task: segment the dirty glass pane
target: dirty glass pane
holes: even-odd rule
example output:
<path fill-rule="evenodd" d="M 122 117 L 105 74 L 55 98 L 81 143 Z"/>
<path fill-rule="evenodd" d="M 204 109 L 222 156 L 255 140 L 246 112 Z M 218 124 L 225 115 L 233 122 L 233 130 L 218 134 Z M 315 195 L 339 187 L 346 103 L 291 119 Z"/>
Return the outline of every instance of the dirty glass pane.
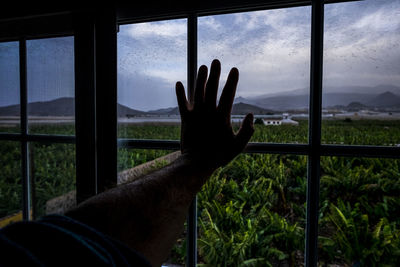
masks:
<path fill-rule="evenodd" d="M 30 174 L 31 179 L 33 182 L 31 188 L 32 215 L 33 219 L 37 219 L 44 215 L 53 213 L 62 214 L 68 209 L 76 205 L 76 175 L 75 152 L 75 144 L 57 144 L 35 143 L 29 143 Z"/>
<path fill-rule="evenodd" d="M 292 8 L 199 17 L 198 22 L 198 65 L 205 65 L 210 66 L 211 61 L 216 58 L 221 61 L 222 69 L 220 84 L 221 92 L 231 67 L 238 67 L 240 74 L 239 83 L 232 113 L 234 122 L 240 123 L 245 114 L 251 112 L 255 115 L 256 131 L 251 141 L 283 143 L 306 143 L 308 134 L 309 75 L 310 65 L 310 42 L 311 8 L 308 6 Z"/>
<path fill-rule="evenodd" d="M 19 142 L 7 141 L 0 141 L 0 228 L 12 222 L 22 220 L 22 193 L 21 170 L 21 146 Z"/>
<path fill-rule="evenodd" d="M 140 149 L 118 148 L 118 184 L 128 183 L 140 178 L 144 175 L 148 174 L 161 168 L 176 160 L 180 153 L 179 151 Z M 186 255 L 186 223 L 184 229 L 178 238 L 168 257 L 162 265 L 163 266 L 184 266 Z"/>
<path fill-rule="evenodd" d="M 175 92 L 175 83 L 180 80 L 186 85 L 187 73 L 187 19 L 181 19 L 122 25 L 118 34 L 118 138 L 164 139 L 178 139 L 177 134 L 180 130 L 180 121 Z"/>
<path fill-rule="evenodd" d="M 143 149 L 118 148 L 118 184 L 120 184 L 131 181 L 131 180 L 139 177 L 142 175 L 158 169 L 168 164 L 176 159 L 181 153 L 167 150 Z"/>
<path fill-rule="evenodd" d="M 334 157 L 321 157 L 321 164 L 319 230 L 319 253 L 319 266 L 397 266 L 400 261 L 399 251 L 400 247 L 400 159 Z"/>
<path fill-rule="evenodd" d="M 28 93 L 28 124 L 30 133 L 53 134 L 62 134 L 73 135 L 75 132 L 74 126 L 75 122 L 74 85 L 74 37 L 62 37 L 60 38 L 54 38 L 31 40 L 27 40 L 27 71 L 28 85 L 27 89 Z"/>
<path fill-rule="evenodd" d="M 0 44 L 0 132 L 9 132 L 14 133 L 20 131 L 20 92 L 19 59 L 19 42 L 5 42 Z"/>
<path fill-rule="evenodd" d="M 212 266 L 302 266 L 304 262 L 307 174 L 307 157 L 290 155 L 252 154 L 242 154 L 225 167 L 216 171 L 203 187 L 198 196 L 198 218 L 199 222 L 198 245 L 198 263 Z"/>
<path fill-rule="evenodd" d="M 324 62 L 324 71 L 322 104 L 323 108 L 322 142 L 329 144 L 400 146 L 400 30 L 400 1 L 382 0 L 367 0 L 325 5 Z"/>

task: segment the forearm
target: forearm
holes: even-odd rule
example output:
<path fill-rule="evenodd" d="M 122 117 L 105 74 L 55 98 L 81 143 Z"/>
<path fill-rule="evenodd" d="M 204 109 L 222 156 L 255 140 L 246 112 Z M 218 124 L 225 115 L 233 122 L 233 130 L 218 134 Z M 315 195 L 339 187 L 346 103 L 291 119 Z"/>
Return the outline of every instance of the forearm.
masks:
<path fill-rule="evenodd" d="M 217 107 L 217 92 L 221 67 L 218 60 L 214 60 L 211 67 L 210 76 L 207 81 L 207 66 L 200 66 L 193 95 L 190 99 L 186 98 L 185 90 L 181 82 L 176 83 L 176 91 L 178 104 L 181 117 L 181 150 L 183 155 L 171 164 L 159 170 L 129 184 L 115 188 L 92 198 L 80 205 L 74 210 L 66 214 L 98 229 L 111 236 L 124 242 L 141 253 L 149 259 L 153 265 L 160 265 L 167 255 L 181 232 L 189 206 L 195 195 L 215 169 L 226 164 L 242 151 L 254 132 L 253 123 L 253 117 L 250 113 L 244 119 L 241 127 L 237 134 L 233 132 L 230 117 L 239 75 L 237 68 L 231 69 Z"/>
<path fill-rule="evenodd" d="M 160 265 L 167 255 L 181 232 L 190 203 L 203 184 L 212 173 L 213 169 L 198 165 L 186 155 L 182 155 L 176 161 L 165 167 L 129 184 L 114 188 L 96 196 L 84 202 L 66 215 L 81 221 L 125 243 L 132 248 L 142 253 L 155 265 Z"/>

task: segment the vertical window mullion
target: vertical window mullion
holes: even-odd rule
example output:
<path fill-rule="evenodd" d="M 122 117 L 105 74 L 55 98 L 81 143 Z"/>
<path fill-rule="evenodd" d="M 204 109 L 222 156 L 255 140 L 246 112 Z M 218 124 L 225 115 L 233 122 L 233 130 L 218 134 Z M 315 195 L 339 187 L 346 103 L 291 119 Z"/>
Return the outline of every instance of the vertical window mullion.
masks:
<path fill-rule="evenodd" d="M 21 130 L 21 138 L 22 136 L 21 145 L 21 164 L 22 186 L 22 200 L 23 220 L 30 220 L 30 211 L 31 207 L 30 198 L 30 188 L 29 165 L 29 155 L 28 151 L 29 147 L 27 139 L 28 129 L 28 118 L 27 120 L 28 113 L 27 102 L 28 104 L 27 89 L 27 62 L 26 39 L 21 39 L 19 42 L 19 55 L 20 89 L 20 108 Z"/>
<path fill-rule="evenodd" d="M 190 14 L 188 17 L 188 23 L 187 21 L 188 29 L 187 35 L 188 41 L 188 57 L 187 66 L 188 70 L 187 75 L 188 75 L 187 80 L 188 80 L 187 87 L 187 94 L 190 100 L 193 96 L 193 93 L 195 82 L 197 70 L 197 14 Z M 191 267 L 195 267 L 197 263 L 197 198 L 196 196 L 190 206 L 189 211 L 187 222 L 187 253 L 186 266 Z"/>
<path fill-rule="evenodd" d="M 95 31 L 95 64 L 96 72 L 95 76 L 96 98 L 96 115 L 97 157 L 97 193 L 101 193 L 109 188 L 114 187 L 117 183 L 117 24 L 115 6 L 109 7 L 100 4 L 100 8 L 97 12 Z"/>
<path fill-rule="evenodd" d="M 75 122 L 76 144 L 76 179 L 77 203 L 81 202 L 97 193 L 96 176 L 96 138 L 95 93 L 95 27 L 93 14 L 89 13 L 82 13 L 76 15 L 76 21 L 74 42 L 75 58 Z"/>
<path fill-rule="evenodd" d="M 310 85 L 309 125 L 309 140 L 310 152 L 308 157 L 307 186 L 307 214 L 305 260 L 306 267 L 317 266 L 318 258 L 317 251 L 319 200 L 320 166 L 321 140 L 321 125 L 322 81 L 323 51 L 323 25 L 324 5 L 323 0 L 312 0 L 312 7 L 311 36 L 311 52 Z"/>

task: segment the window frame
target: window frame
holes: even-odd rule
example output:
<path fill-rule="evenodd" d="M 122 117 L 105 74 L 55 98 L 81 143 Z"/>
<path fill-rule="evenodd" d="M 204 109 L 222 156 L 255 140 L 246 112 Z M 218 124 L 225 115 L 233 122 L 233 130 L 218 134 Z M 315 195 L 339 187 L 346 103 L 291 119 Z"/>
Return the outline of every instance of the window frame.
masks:
<path fill-rule="evenodd" d="M 76 179 L 77 201 L 80 202 L 117 183 L 117 148 L 180 150 L 179 140 L 146 140 L 117 138 L 117 72 L 116 47 L 118 26 L 124 24 L 171 19 L 186 18 L 188 26 L 188 52 L 187 56 L 188 84 L 194 84 L 197 70 L 197 18 L 201 16 L 300 6 L 311 6 L 311 36 L 309 120 L 309 131 L 308 144 L 249 143 L 244 153 L 294 154 L 307 156 L 307 204 L 305 262 L 305 266 L 317 266 L 318 209 L 319 201 L 320 161 L 322 156 L 372 157 L 400 158 L 400 147 L 390 147 L 363 145 L 330 145 L 321 143 L 322 86 L 324 17 L 324 4 L 357 1 L 359 0 L 286 0 L 258 1 L 254 0 L 246 4 L 239 1 L 232 1 L 224 5 L 210 1 L 196 7 L 149 8 L 143 3 L 138 6 L 121 5 L 90 10 L 76 11 L 71 14 L 62 14 L 13 22 L 0 22 L 0 41 L 19 41 L 20 57 L 20 117 L 21 131 L 17 133 L 0 133 L 0 141 L 18 141 L 21 145 L 21 161 L 23 196 L 23 219 L 29 221 L 31 205 L 29 167 L 29 142 L 38 142 L 76 144 Z M 75 136 L 32 134 L 28 134 L 26 62 L 26 39 L 68 36 L 74 35 L 75 79 Z M 195 199 L 191 206 L 188 217 L 187 266 L 197 266 L 197 216 Z M 109 110 L 111 114 L 105 114 L 102 110 Z"/>
<path fill-rule="evenodd" d="M 32 203 L 31 202 L 31 187 L 35 181 L 31 181 L 30 174 L 29 144 L 34 142 L 54 144 L 52 143 L 75 144 L 75 135 L 63 135 L 41 134 L 32 134 L 28 132 L 28 117 L 27 76 L 27 53 L 26 42 L 30 40 L 46 38 L 47 37 L 29 38 L 22 37 L 17 39 L 11 39 L 1 42 L 18 41 L 19 50 L 19 54 L 20 98 L 20 129 L 19 133 L 0 133 L 0 141 L 15 141 L 20 143 L 21 159 L 21 167 L 22 197 L 22 201 L 21 205 L 22 209 L 22 216 L 23 220 L 31 220 Z M 69 34 L 65 35 L 50 35 L 48 38 L 57 37 L 66 37 L 73 36 Z"/>
<path fill-rule="evenodd" d="M 317 252 L 319 197 L 320 169 L 321 156 L 381 157 L 390 158 L 400 158 L 400 147 L 390 147 L 363 145 L 330 145 L 321 143 L 322 95 L 323 61 L 324 11 L 324 5 L 342 2 L 350 2 L 354 0 L 327 0 L 323 1 L 317 0 L 310 1 L 276 1 L 268 5 L 259 5 L 251 7 L 237 7 L 229 9 L 192 12 L 184 16 L 179 15 L 162 17 L 157 16 L 151 17 L 135 18 L 130 20 L 125 17 L 119 24 L 124 24 L 186 18 L 188 26 L 188 84 L 193 84 L 197 69 L 197 26 L 197 18 L 201 16 L 233 13 L 238 12 L 262 10 L 278 8 L 285 8 L 297 6 L 311 5 L 311 30 L 310 81 L 309 118 L 308 143 L 304 144 L 262 143 L 250 142 L 243 153 L 295 154 L 307 156 L 308 160 L 307 175 L 307 210 L 305 244 L 305 266 L 317 266 L 318 260 Z M 197 215 L 196 211 L 197 205 L 195 198 L 190 208 L 188 216 L 187 257 L 186 266 L 197 266 Z M 146 140 L 123 138 L 118 138 L 118 148 L 149 149 L 180 150 L 179 141 L 169 140 Z"/>

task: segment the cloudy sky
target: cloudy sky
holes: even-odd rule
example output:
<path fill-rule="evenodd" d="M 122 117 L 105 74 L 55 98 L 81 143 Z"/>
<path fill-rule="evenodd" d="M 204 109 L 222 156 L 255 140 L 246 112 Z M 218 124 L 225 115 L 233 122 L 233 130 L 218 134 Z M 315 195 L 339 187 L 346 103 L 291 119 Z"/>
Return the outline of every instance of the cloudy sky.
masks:
<path fill-rule="evenodd" d="M 311 11 L 310 7 L 297 7 L 293 8 L 200 17 L 198 23 L 198 64 L 209 65 L 214 57 L 222 61 L 222 85 L 230 68 L 234 66 L 239 68 L 240 78 L 237 96 L 254 97 L 258 95 L 277 93 L 308 87 L 310 71 L 310 29 Z M 324 86 L 347 86 L 352 85 L 373 86 L 381 84 L 390 84 L 400 86 L 400 0 L 368 0 L 359 2 L 326 5 L 325 16 Z M 186 84 L 187 66 L 187 21 L 183 19 L 121 26 L 118 36 L 118 102 L 139 110 L 148 110 L 176 106 L 174 89 L 175 82 L 179 80 Z M 28 80 L 30 101 L 46 100 L 64 96 L 73 96 L 73 38 L 64 38 L 57 40 L 41 40 L 28 42 Z M 0 44 L 0 106 L 18 101 L 18 96 L 9 89 L 18 76 L 17 56 L 18 46 L 9 44 Z"/>

